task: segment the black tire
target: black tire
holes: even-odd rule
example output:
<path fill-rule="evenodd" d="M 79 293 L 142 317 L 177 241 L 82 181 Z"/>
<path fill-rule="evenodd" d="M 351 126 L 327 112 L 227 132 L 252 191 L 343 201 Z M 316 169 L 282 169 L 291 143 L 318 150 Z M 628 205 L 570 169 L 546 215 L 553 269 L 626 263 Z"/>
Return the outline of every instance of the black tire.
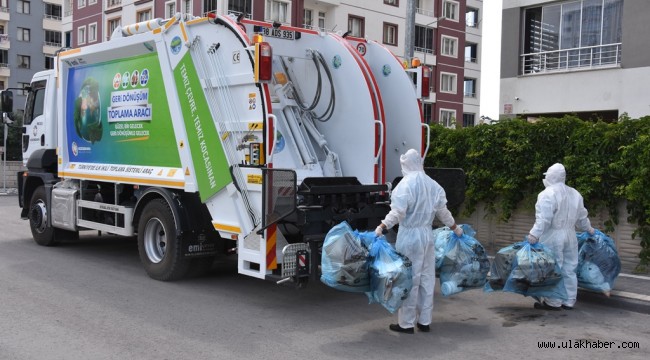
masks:
<path fill-rule="evenodd" d="M 157 280 L 166 281 L 176 280 L 185 276 L 189 268 L 190 262 L 184 258 L 181 249 L 181 239 L 176 236 L 176 230 L 173 215 L 169 204 L 164 200 L 159 198 L 153 200 L 146 204 L 144 208 L 138 224 L 138 246 L 140 259 L 148 275 L 152 278 Z"/>
<path fill-rule="evenodd" d="M 46 192 L 44 186 L 39 186 L 33 193 L 30 201 L 28 217 L 33 238 L 38 245 L 45 246 L 54 246 L 57 242 L 54 229 L 47 222 L 47 203 Z"/>

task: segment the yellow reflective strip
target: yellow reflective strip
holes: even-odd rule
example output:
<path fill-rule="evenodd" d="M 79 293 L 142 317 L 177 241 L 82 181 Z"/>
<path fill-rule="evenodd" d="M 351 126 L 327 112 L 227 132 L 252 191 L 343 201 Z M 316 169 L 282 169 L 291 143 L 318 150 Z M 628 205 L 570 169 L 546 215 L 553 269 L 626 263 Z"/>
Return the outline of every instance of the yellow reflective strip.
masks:
<path fill-rule="evenodd" d="M 164 28 L 167 29 L 172 26 L 172 25 L 176 23 L 176 17 L 173 17 L 171 20 L 166 23 Z"/>
<path fill-rule="evenodd" d="M 80 179 L 91 179 L 109 181 L 124 183 L 142 184 L 151 185 L 171 186 L 173 187 L 184 188 L 185 184 L 184 181 L 166 180 L 144 179 L 125 177 L 91 174 L 70 173 L 64 172 L 58 172 L 59 177 L 75 178 Z"/>
<path fill-rule="evenodd" d="M 188 37 L 186 31 L 185 26 L 183 22 L 182 23 L 181 21 L 180 26 L 184 41 L 186 42 L 188 41 Z"/>
<path fill-rule="evenodd" d="M 187 25 L 191 25 L 203 22 L 208 21 L 208 18 L 206 17 L 201 17 L 203 18 L 194 19 L 186 22 Z"/>
<path fill-rule="evenodd" d="M 216 223 L 213 222 L 213 227 L 217 230 L 225 231 L 233 233 L 241 233 L 241 229 L 239 227 L 235 226 L 228 225 Z"/>
<path fill-rule="evenodd" d="M 153 30 L 153 33 L 156 34 L 160 33 L 162 30 L 162 28 L 157 28 Z"/>
<path fill-rule="evenodd" d="M 60 53 L 59 54 L 60 57 L 62 57 L 78 53 L 82 50 L 79 48 L 74 48 L 76 49 L 72 49 L 64 51 Z"/>

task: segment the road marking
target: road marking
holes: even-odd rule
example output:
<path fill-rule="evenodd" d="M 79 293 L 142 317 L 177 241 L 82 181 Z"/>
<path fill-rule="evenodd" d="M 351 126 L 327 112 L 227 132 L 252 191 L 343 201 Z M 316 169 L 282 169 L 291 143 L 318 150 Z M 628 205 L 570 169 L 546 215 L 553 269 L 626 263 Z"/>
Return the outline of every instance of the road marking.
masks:
<path fill-rule="evenodd" d="M 650 302 L 650 296 L 633 293 L 624 291 L 620 291 L 612 290 L 611 293 L 612 296 L 615 296 L 627 298 L 644 301 Z"/>
<path fill-rule="evenodd" d="M 646 276 L 639 275 L 629 274 L 620 273 L 619 276 L 623 277 L 627 277 L 632 278 L 646 280 L 650 280 L 650 277 Z"/>

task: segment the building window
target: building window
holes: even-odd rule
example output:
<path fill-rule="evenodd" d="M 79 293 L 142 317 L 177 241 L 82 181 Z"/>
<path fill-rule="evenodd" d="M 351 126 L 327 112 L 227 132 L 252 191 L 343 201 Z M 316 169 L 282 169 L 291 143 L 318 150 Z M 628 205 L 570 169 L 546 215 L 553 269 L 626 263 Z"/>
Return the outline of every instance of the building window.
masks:
<path fill-rule="evenodd" d="M 324 31 L 325 29 L 325 19 L 326 13 L 324 12 L 319 12 L 318 15 L 318 26 L 321 31 Z"/>
<path fill-rule="evenodd" d="M 77 45 L 81 45 L 86 43 L 86 27 L 84 26 L 80 26 L 78 29 Z"/>
<path fill-rule="evenodd" d="M 0 68 L 4 67 L 8 67 L 8 59 L 9 55 L 8 54 L 8 50 L 0 50 Z"/>
<path fill-rule="evenodd" d="M 310 9 L 304 9 L 303 22 L 303 27 L 308 29 L 312 29 L 313 27 L 313 11 Z"/>
<path fill-rule="evenodd" d="M 97 0 L 88 0 L 88 5 L 93 5 L 97 3 Z"/>
<path fill-rule="evenodd" d="M 399 5 L 399 0 L 384 0 L 384 4 L 398 7 Z"/>
<path fill-rule="evenodd" d="M 193 0 L 183 0 L 182 3 L 182 12 L 188 14 L 192 14 L 192 4 Z"/>
<path fill-rule="evenodd" d="M 473 113 L 464 113 L 463 116 L 463 127 L 471 127 L 475 126 L 475 114 Z"/>
<path fill-rule="evenodd" d="M 441 54 L 445 56 L 453 57 L 457 57 L 457 44 L 458 40 L 457 38 L 445 36 L 444 35 L 440 38 L 442 38 L 442 45 Z"/>
<path fill-rule="evenodd" d="M 151 20 L 152 16 L 152 10 L 150 9 L 145 9 L 147 10 L 143 10 L 136 13 L 137 22 L 142 22 L 146 21 Z"/>
<path fill-rule="evenodd" d="M 217 0 L 203 0 L 203 13 L 204 15 L 208 13 L 215 13 L 217 10 Z M 230 10 L 230 6 L 229 4 L 229 8 Z M 230 0 L 229 3 L 230 5 Z"/>
<path fill-rule="evenodd" d="M 5 81 L 0 81 L 0 90 L 4 90 L 5 88 Z"/>
<path fill-rule="evenodd" d="M 52 46 L 55 47 L 61 47 L 62 43 L 62 36 L 61 32 L 56 31 L 52 31 L 46 30 L 45 33 L 45 41 L 46 45 Z"/>
<path fill-rule="evenodd" d="M 456 112 L 455 110 L 445 109 L 440 109 L 440 111 L 439 124 L 447 128 L 455 128 L 456 126 Z"/>
<path fill-rule="evenodd" d="M 30 65 L 31 60 L 30 56 L 24 55 L 17 55 L 17 67 L 19 68 L 26 69 L 30 69 L 31 66 Z"/>
<path fill-rule="evenodd" d="M 55 59 L 54 57 L 49 56 L 45 56 L 45 69 L 54 69 Z"/>
<path fill-rule="evenodd" d="M 266 0 L 266 16 L 268 20 L 272 21 L 276 21 L 282 23 L 288 23 L 289 5 L 287 2 L 275 0 Z"/>
<path fill-rule="evenodd" d="M 228 0 L 228 13 L 232 13 L 236 15 L 244 14 L 245 17 L 250 17 L 252 10 L 251 0 Z M 216 4 L 215 2 L 214 10 L 216 10 Z"/>
<path fill-rule="evenodd" d="M 466 42 L 465 51 L 465 62 L 477 63 L 478 49 L 478 45 L 475 43 Z"/>
<path fill-rule="evenodd" d="M 464 78 L 464 97 L 475 98 L 476 98 L 477 83 L 477 79 L 471 78 Z"/>
<path fill-rule="evenodd" d="M 428 124 L 432 123 L 433 105 L 433 104 L 428 102 L 424 102 L 423 105 L 423 119 L 426 124 Z"/>
<path fill-rule="evenodd" d="M 415 25 L 415 32 L 414 37 L 415 41 L 415 45 L 414 49 L 415 51 L 424 52 L 431 54 L 433 53 L 434 32 L 433 28 L 426 27 Z"/>
<path fill-rule="evenodd" d="M 16 4 L 17 4 L 16 12 L 19 13 L 26 14 L 30 14 L 30 3 L 29 1 L 21 0 L 17 0 Z"/>
<path fill-rule="evenodd" d="M 389 45 L 397 46 L 398 27 L 396 24 L 384 23 L 383 28 L 383 43 Z"/>
<path fill-rule="evenodd" d="M 78 9 L 81 8 L 85 7 L 87 2 L 85 1 L 87 0 L 77 0 L 77 7 Z"/>
<path fill-rule="evenodd" d="M 93 23 L 88 25 L 88 41 L 89 43 L 98 41 L 97 40 L 97 23 Z"/>
<path fill-rule="evenodd" d="M 446 93 L 451 93 L 455 94 L 457 91 L 457 74 L 451 73 L 446 73 L 442 72 L 441 75 L 440 82 L 440 91 Z"/>
<path fill-rule="evenodd" d="M 165 3 L 165 16 L 166 18 L 170 18 L 174 16 L 176 12 L 176 2 L 174 1 L 169 1 Z"/>
<path fill-rule="evenodd" d="M 31 29 L 18 27 L 17 30 L 17 40 L 20 41 L 29 42 L 30 40 L 30 30 Z"/>
<path fill-rule="evenodd" d="M 466 27 L 477 28 L 478 28 L 479 24 L 479 10 L 475 8 L 467 7 L 465 16 L 466 26 Z"/>
<path fill-rule="evenodd" d="M 121 22 L 121 18 L 112 18 L 114 19 L 109 19 L 107 23 L 108 35 L 108 37 L 112 36 L 113 32 L 120 26 Z"/>
<path fill-rule="evenodd" d="M 364 18 L 352 15 L 348 15 L 348 31 L 350 31 L 349 35 L 360 38 L 364 37 L 365 31 L 365 20 Z"/>
<path fill-rule="evenodd" d="M 48 18 L 57 20 L 61 20 L 62 16 L 62 7 L 59 5 L 52 4 L 48 3 L 45 3 L 45 16 Z"/>
<path fill-rule="evenodd" d="M 458 21 L 459 19 L 459 13 L 458 15 L 459 8 L 459 4 L 457 1 L 445 0 L 443 4 L 443 17 L 450 20 Z"/>
<path fill-rule="evenodd" d="M 568 70 L 573 68 L 616 65 L 621 63 L 623 0 L 583 0 L 581 1 L 567 1 L 526 9 L 524 16 L 524 41 L 523 70 L 524 74 L 548 71 Z"/>
<path fill-rule="evenodd" d="M 18 91 L 18 94 L 23 96 L 27 96 L 29 94 L 29 90 L 26 89 L 30 88 L 30 85 L 32 84 L 29 83 L 19 82 L 17 83 L 18 87 L 22 88 L 23 90 Z"/>

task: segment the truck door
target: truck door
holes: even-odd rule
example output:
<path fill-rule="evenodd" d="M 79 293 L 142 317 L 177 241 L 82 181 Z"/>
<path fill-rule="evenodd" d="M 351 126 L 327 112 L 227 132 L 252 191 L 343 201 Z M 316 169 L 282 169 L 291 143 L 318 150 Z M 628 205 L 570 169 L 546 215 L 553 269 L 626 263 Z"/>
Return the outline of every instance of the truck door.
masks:
<path fill-rule="evenodd" d="M 23 161 L 26 162 L 33 152 L 46 146 L 45 121 L 44 107 L 46 88 L 46 80 L 41 80 L 32 82 L 30 91 L 27 98 L 23 121 L 23 134 L 22 139 Z"/>

